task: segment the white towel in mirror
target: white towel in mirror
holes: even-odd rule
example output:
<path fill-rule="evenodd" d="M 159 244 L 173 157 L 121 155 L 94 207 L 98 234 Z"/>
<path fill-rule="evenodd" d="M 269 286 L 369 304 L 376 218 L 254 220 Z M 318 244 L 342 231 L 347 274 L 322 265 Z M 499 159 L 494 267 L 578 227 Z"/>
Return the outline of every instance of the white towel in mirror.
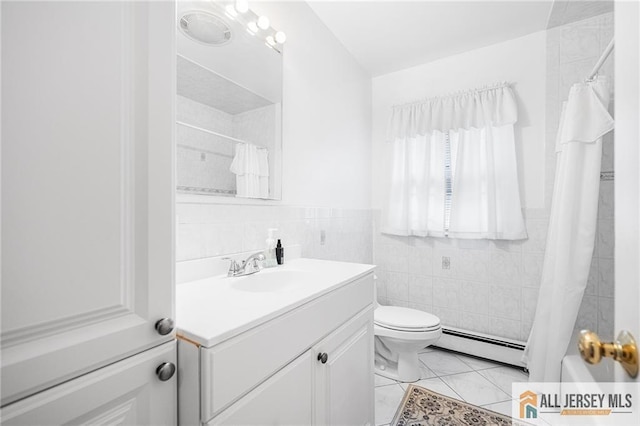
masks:
<path fill-rule="evenodd" d="M 268 150 L 249 143 L 240 143 L 236 145 L 235 155 L 229 170 L 236 175 L 237 196 L 251 198 L 268 198 L 269 194 L 269 179 Z"/>

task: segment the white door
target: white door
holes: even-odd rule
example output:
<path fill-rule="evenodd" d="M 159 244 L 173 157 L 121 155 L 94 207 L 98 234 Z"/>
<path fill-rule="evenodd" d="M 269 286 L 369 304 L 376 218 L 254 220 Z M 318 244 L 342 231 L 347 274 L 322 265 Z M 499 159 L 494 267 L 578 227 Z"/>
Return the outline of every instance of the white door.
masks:
<path fill-rule="evenodd" d="M 315 390 L 314 423 L 318 425 L 374 425 L 374 413 L 373 332 L 373 307 L 362 312 L 332 333 L 312 348 L 313 360 L 316 364 L 315 371 Z"/>
<path fill-rule="evenodd" d="M 627 329 L 635 338 L 637 343 L 640 338 L 640 164 L 640 110 L 639 106 L 640 92 L 640 56 L 640 7 L 638 2 L 616 2 L 615 7 L 615 117 L 616 121 L 615 138 L 615 299 L 615 334 Z M 616 381 L 634 381 L 616 362 Z"/>
<path fill-rule="evenodd" d="M 156 320 L 173 317 L 173 124 L 175 5 L 170 2 L 23 2 L 1 2 L 2 75 L 2 202 L 1 401 L 4 405 L 172 339 L 172 334 L 161 335 L 154 330 Z"/>
<path fill-rule="evenodd" d="M 176 363 L 176 342 L 172 341 L 112 365 L 108 366 L 5 407 L 2 412 L 2 424 L 7 426 L 18 425 L 54 425 L 71 424 L 94 425 L 143 425 L 164 426 L 175 425 L 177 420 L 177 405 L 171 402 L 177 399 L 176 373 L 163 382 L 155 374 L 156 369 L 165 363 Z"/>

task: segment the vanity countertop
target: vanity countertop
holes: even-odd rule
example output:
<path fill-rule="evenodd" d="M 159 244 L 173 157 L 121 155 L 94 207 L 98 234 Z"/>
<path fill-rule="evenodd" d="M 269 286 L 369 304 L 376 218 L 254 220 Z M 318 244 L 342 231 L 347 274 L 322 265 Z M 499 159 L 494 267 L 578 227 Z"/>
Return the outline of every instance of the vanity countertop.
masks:
<path fill-rule="evenodd" d="M 213 346 L 315 299 L 373 271 L 374 265 L 299 258 L 277 267 L 265 269 L 253 275 L 242 277 L 230 277 L 220 275 L 179 284 L 176 291 L 176 304 L 177 334 L 206 347 Z M 274 280 L 267 275 L 272 275 L 280 277 Z"/>

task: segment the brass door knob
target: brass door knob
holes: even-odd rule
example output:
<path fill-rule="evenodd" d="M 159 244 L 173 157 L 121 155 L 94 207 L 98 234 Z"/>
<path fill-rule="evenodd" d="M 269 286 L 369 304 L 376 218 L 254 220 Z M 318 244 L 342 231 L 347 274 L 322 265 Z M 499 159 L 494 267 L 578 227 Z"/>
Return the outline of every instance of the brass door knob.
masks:
<path fill-rule="evenodd" d="M 603 357 L 609 357 L 621 363 L 626 372 L 634 379 L 638 374 L 638 355 L 636 343 L 632 335 L 628 332 L 623 330 L 618 336 L 616 341 L 608 343 L 603 343 L 595 332 L 588 330 L 581 330 L 578 347 L 583 360 L 590 364 L 596 364 L 600 362 Z"/>

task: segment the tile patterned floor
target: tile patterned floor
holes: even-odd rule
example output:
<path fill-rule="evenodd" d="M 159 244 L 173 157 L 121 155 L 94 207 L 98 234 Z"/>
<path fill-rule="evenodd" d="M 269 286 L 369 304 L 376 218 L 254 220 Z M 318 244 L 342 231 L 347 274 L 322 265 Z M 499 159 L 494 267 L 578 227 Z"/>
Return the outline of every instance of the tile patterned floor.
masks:
<path fill-rule="evenodd" d="M 419 358 L 422 364 L 422 379 L 415 384 L 447 396 L 466 401 L 503 414 L 511 415 L 511 386 L 513 382 L 528 381 L 528 375 L 521 370 L 496 363 L 434 348 L 427 348 L 420 353 Z M 376 375 L 375 380 L 375 421 L 377 426 L 390 424 L 408 385 Z"/>

